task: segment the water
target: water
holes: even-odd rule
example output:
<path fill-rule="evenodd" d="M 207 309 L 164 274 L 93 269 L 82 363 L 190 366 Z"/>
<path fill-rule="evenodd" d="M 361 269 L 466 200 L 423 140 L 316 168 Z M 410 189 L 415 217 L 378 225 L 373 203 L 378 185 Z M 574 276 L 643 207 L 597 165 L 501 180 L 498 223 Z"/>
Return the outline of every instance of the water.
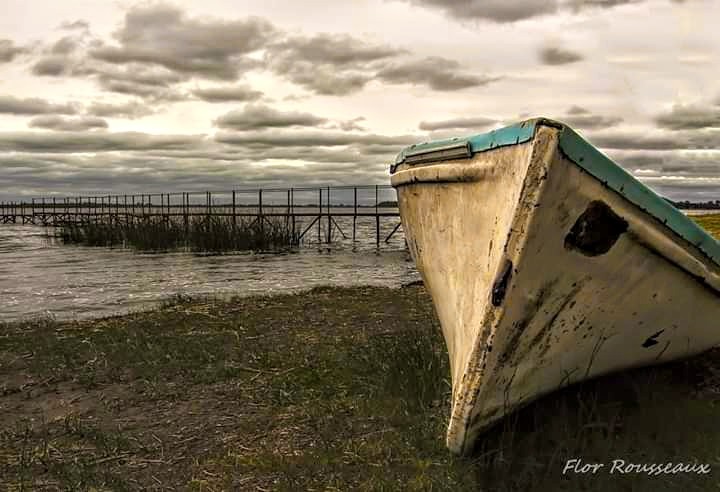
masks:
<path fill-rule="evenodd" d="M 301 290 L 320 285 L 370 285 L 395 287 L 420 278 L 405 248 L 402 234 L 397 235 L 387 244 L 383 243 L 379 252 L 375 250 L 374 223 L 372 218 L 372 235 L 367 221 L 358 228 L 359 241 L 352 249 L 345 240 L 334 244 L 330 252 L 311 245 L 300 249 L 297 253 L 275 254 L 254 254 L 204 255 L 182 252 L 158 253 L 139 253 L 126 249 L 95 248 L 63 245 L 46 237 L 46 229 L 34 226 L 0 225 L 0 322 L 48 315 L 61 319 L 97 317 L 144 309 L 176 294 L 221 296 L 267 294 Z M 394 227 L 392 220 L 384 219 L 382 240 Z M 340 223 L 346 234 L 351 234 L 351 229 Z"/>
<path fill-rule="evenodd" d="M 692 209 L 688 210 L 682 210 L 686 215 L 690 216 L 705 215 L 712 214 L 716 214 L 720 213 L 720 210 L 716 209 Z"/>

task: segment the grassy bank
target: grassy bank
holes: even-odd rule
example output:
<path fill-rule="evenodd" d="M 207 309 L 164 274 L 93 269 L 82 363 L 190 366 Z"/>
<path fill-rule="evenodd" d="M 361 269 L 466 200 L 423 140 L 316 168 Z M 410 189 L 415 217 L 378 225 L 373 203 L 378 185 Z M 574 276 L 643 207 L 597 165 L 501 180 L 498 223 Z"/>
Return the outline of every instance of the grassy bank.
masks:
<path fill-rule="evenodd" d="M 447 354 L 430 301 L 422 286 L 395 290 L 380 288 L 321 288 L 295 295 L 238 299 L 226 302 L 179 299 L 155 311 L 92 321 L 58 322 L 44 320 L 0 325 L 0 487 L 18 490 L 58 489 L 163 490 L 642 490 L 707 490 L 720 484 L 718 397 L 720 370 L 717 350 L 688 361 L 608 377 L 552 395 L 508 418 L 488 433 L 474 456 L 462 459 L 450 456 L 443 445 L 449 407 Z M 674 461 L 710 463 L 714 469 L 710 476 L 561 475 L 566 460 L 609 463 L 615 458 L 642 463 Z"/>
<path fill-rule="evenodd" d="M 720 240 L 720 213 L 718 214 L 711 214 L 695 216 L 691 216 L 692 219 L 717 239 Z"/>
<path fill-rule="evenodd" d="M 153 218 L 129 223 L 109 221 L 101 221 L 82 224 L 72 224 L 60 227 L 57 233 L 65 244 L 79 244 L 89 246 L 122 246 L 144 251 L 183 249 L 199 252 L 222 252 L 227 251 L 260 250 L 265 251 L 283 249 L 296 245 L 299 240 L 299 231 L 293 231 L 290 221 L 280 217 L 263 217 L 261 221 L 255 218 L 237 217 L 233 224 L 231 217 L 213 216 L 203 217 L 193 216 L 188 218 L 187 224 L 181 219 L 173 218 L 169 219 Z"/>

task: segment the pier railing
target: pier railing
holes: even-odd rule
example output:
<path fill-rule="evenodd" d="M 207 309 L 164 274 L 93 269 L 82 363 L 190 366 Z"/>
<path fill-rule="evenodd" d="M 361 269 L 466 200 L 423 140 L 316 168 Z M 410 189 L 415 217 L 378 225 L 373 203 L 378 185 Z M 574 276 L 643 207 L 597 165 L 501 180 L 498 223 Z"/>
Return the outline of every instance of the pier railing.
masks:
<path fill-rule="evenodd" d="M 358 186 L 293 187 L 287 188 L 238 189 L 223 191 L 198 191 L 186 192 L 88 195 L 37 197 L 13 201 L 0 201 L 0 224 L 26 224 L 48 226 L 80 225 L 93 222 L 128 223 L 152 219 L 189 221 L 194 217 L 224 217 L 234 223 L 242 217 L 254 217 L 261 221 L 268 217 L 283 217 L 292 222 L 294 232 L 298 226 L 301 239 L 317 229 L 318 242 L 331 242 L 335 231 L 348 237 L 337 222 L 340 217 L 352 218 L 352 240 L 356 238 L 358 218 L 374 218 L 376 244 L 381 244 L 381 219 L 390 219 L 395 225 L 383 241 L 388 242 L 400 227 L 395 191 L 390 185 L 365 185 Z"/>

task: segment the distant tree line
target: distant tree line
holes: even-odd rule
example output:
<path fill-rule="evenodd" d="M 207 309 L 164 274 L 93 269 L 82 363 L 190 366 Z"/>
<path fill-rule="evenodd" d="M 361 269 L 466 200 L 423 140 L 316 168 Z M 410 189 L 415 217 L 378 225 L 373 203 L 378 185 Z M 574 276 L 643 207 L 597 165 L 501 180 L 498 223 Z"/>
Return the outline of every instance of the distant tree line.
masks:
<path fill-rule="evenodd" d="M 666 198 L 667 201 L 677 208 L 689 210 L 694 209 L 720 209 L 720 200 L 702 202 L 678 201 L 674 201 Z"/>

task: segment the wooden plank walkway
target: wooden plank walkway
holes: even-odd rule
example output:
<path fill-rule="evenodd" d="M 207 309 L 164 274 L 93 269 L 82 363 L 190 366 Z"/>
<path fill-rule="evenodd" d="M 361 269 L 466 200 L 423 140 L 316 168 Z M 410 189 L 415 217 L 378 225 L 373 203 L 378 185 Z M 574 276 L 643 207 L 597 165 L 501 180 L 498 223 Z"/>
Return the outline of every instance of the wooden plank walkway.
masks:
<path fill-rule="evenodd" d="M 94 195 L 31 198 L 17 201 L 0 201 L 0 224 L 16 224 L 54 227 L 102 222 L 113 224 L 128 224 L 155 219 L 166 220 L 181 220 L 186 223 L 193 217 L 225 217 L 234 222 L 240 218 L 254 218 L 258 220 L 267 220 L 272 217 L 283 217 L 292 222 L 294 233 L 296 220 L 301 219 L 303 230 L 300 239 L 315 225 L 320 239 L 321 222 L 326 222 L 324 242 L 331 243 L 334 229 L 346 236 L 335 219 L 343 217 L 352 219 L 352 239 L 356 238 L 357 218 L 375 218 L 375 243 L 381 244 L 381 219 L 392 220 L 394 227 L 384 240 L 386 244 L 401 227 L 394 189 L 387 185 L 366 185 L 310 188 L 276 188 L 268 189 L 138 194 Z M 303 224 L 309 220 L 309 225 Z"/>

